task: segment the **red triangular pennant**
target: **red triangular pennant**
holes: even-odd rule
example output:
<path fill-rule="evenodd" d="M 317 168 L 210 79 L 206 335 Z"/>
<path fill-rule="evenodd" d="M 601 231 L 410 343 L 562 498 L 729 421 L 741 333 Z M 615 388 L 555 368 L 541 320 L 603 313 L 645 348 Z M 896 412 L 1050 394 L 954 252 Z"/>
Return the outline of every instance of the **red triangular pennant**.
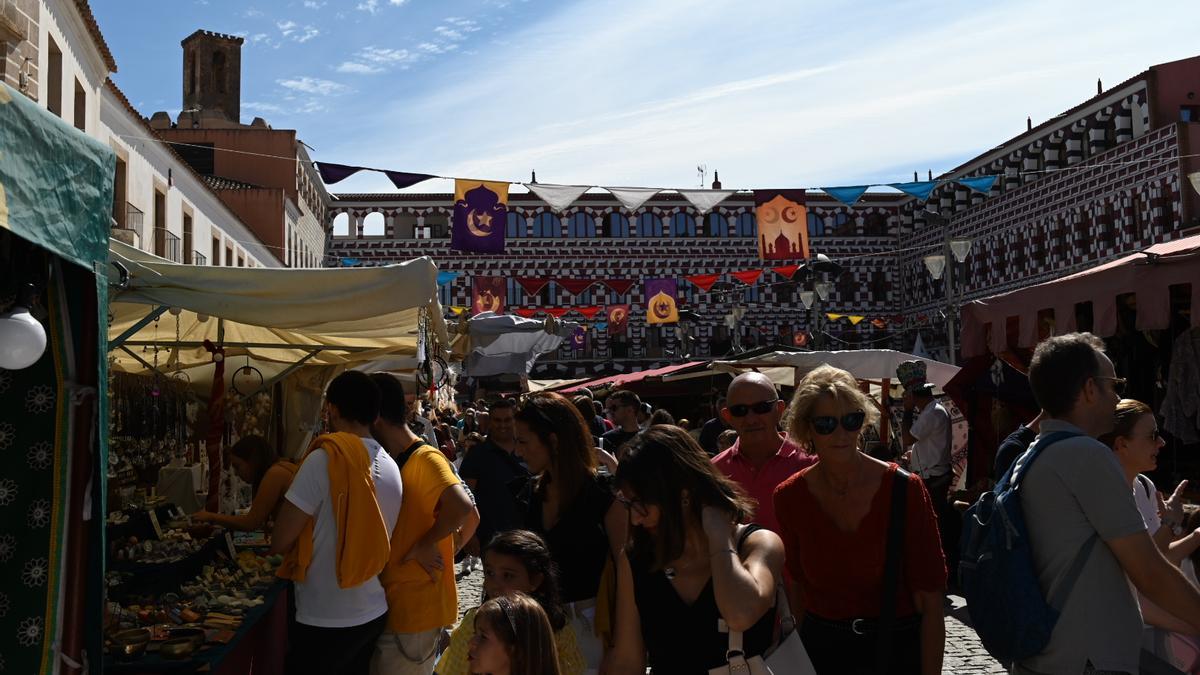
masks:
<path fill-rule="evenodd" d="M 636 280 L 628 279 L 606 279 L 601 281 L 603 283 L 619 295 L 624 295 L 629 292 L 629 291 L 636 282 Z"/>
<path fill-rule="evenodd" d="M 720 278 L 720 274 L 703 274 L 701 275 L 694 275 L 686 276 L 685 279 L 698 287 L 703 291 L 708 292 Z"/>
<path fill-rule="evenodd" d="M 886 328 L 887 322 L 881 318 L 871 319 L 871 324 L 875 327 L 881 329 Z"/>
<path fill-rule="evenodd" d="M 747 270 L 735 272 L 731 272 L 731 276 L 748 285 L 752 285 L 759 279 L 763 272 L 762 268 L 755 270 Z"/>
<path fill-rule="evenodd" d="M 772 268 L 773 271 L 783 277 L 791 280 L 799 268 L 799 265 L 787 265 L 789 266 L 775 267 Z"/>
<path fill-rule="evenodd" d="M 528 295 L 538 295 L 544 287 L 548 284 L 550 280 L 545 278 L 521 277 L 514 278 L 517 282 Z"/>
<path fill-rule="evenodd" d="M 556 278 L 555 281 L 558 285 L 573 295 L 577 295 L 586 290 L 599 280 L 593 279 L 579 279 Z"/>
<path fill-rule="evenodd" d="M 573 308 L 587 319 L 592 319 L 602 308 L 598 306 L 586 306 L 582 307 Z"/>
<path fill-rule="evenodd" d="M 544 311 L 556 318 L 560 318 L 572 310 L 572 308 L 566 307 L 568 308 L 555 307 L 553 308 L 542 308 L 542 311 Z"/>
<path fill-rule="evenodd" d="M 531 318 L 540 310 L 536 308 L 514 308 L 513 310 L 518 316 L 526 318 Z"/>

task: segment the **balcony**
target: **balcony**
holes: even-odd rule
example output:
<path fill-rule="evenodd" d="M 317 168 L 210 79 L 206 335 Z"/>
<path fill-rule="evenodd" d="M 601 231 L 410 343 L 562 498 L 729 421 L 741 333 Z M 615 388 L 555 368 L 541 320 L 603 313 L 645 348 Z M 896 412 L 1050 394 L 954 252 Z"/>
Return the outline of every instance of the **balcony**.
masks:
<path fill-rule="evenodd" d="M 140 247 L 143 239 L 143 227 L 144 213 L 131 204 L 125 203 L 125 209 L 123 223 L 114 222 L 112 236 L 134 247 Z"/>
<path fill-rule="evenodd" d="M 181 253 L 181 242 L 180 238 L 164 228 L 155 228 L 156 239 L 154 253 L 160 257 L 176 263 L 182 262 Z"/>
<path fill-rule="evenodd" d="M 207 257 L 199 251 L 193 251 L 192 256 L 191 264 L 198 266 L 207 266 Z"/>

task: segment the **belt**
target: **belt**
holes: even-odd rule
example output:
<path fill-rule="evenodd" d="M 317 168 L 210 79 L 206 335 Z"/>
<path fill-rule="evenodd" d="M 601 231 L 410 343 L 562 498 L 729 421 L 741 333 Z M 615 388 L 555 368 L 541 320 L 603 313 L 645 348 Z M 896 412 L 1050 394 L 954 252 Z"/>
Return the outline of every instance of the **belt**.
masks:
<path fill-rule="evenodd" d="M 805 624 L 811 623 L 820 627 L 850 632 L 856 635 L 866 635 L 879 633 L 879 618 L 864 618 L 835 620 L 827 619 L 811 614 L 806 614 L 803 620 Z M 892 631 L 920 626 L 921 615 L 914 614 L 910 616 L 895 618 L 892 623 Z"/>

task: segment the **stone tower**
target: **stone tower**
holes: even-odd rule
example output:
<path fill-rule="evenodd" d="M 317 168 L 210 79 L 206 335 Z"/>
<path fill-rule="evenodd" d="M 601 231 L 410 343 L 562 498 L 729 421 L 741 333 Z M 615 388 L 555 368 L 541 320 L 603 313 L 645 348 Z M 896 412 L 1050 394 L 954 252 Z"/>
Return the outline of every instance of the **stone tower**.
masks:
<path fill-rule="evenodd" d="M 201 30 L 197 31 L 180 42 L 184 50 L 183 69 L 183 111 L 198 111 L 200 116 L 207 118 L 218 117 L 237 124 L 240 119 L 240 55 L 243 38 Z"/>

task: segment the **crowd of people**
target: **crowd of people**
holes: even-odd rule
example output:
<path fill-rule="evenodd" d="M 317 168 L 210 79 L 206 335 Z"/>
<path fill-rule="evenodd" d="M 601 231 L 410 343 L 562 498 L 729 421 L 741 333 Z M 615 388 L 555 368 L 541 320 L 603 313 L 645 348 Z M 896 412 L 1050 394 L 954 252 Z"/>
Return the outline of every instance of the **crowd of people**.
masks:
<path fill-rule="evenodd" d="M 849 372 L 824 365 L 806 374 L 787 401 L 767 376 L 749 372 L 732 379 L 713 419 L 697 425 L 646 405 L 633 391 L 615 390 L 599 401 L 585 390 L 572 398 L 549 392 L 498 398 L 435 411 L 419 403 L 393 375 L 345 372 L 326 391 L 326 432 L 297 464 L 273 455 L 262 439 L 245 439 L 232 449 L 236 471 L 255 487 L 255 502 L 245 516 L 198 515 L 230 527 L 252 528 L 272 519 L 272 549 L 287 556 L 280 574 L 294 580 L 295 612 L 288 658 L 288 673 L 680 674 L 717 672 L 940 673 L 945 645 L 944 607 L 951 559 L 944 530 L 958 528 L 951 491 L 951 422 L 930 386 L 917 384 L 903 395 L 902 453 L 886 462 L 864 452 L 864 432 L 878 423 L 879 408 Z M 1043 413 L 1009 437 L 997 452 L 996 479 L 1018 469 L 1038 435 L 1058 434 L 1023 478 L 1020 498 L 1028 523 L 1033 564 L 1044 592 L 1069 586 L 1053 636 L 1041 653 L 1008 665 L 1022 673 L 1136 673 L 1153 661 L 1173 672 L 1196 672 L 1200 662 L 1200 592 L 1196 589 L 1195 560 L 1200 559 L 1200 516 L 1183 508 L 1184 481 L 1165 497 L 1147 476 L 1163 443 L 1150 407 L 1119 396 L 1122 382 L 1094 336 L 1073 334 L 1047 339 L 1036 350 L 1028 377 Z M 459 618 L 455 560 L 465 574 L 482 566 L 484 590 L 477 607 Z"/>

